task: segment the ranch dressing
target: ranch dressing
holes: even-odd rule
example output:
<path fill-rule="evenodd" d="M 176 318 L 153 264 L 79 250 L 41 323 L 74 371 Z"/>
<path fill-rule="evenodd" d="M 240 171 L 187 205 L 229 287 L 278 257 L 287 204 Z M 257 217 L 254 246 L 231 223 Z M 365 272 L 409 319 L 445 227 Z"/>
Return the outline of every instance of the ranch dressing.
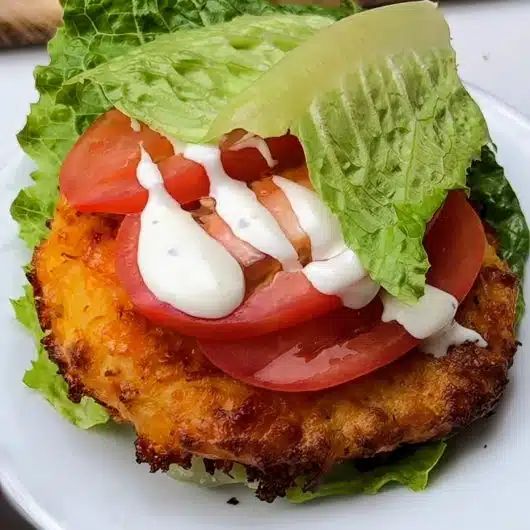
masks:
<path fill-rule="evenodd" d="M 426 338 L 420 345 L 420 349 L 424 352 L 432 355 L 435 357 L 443 357 L 451 346 L 458 346 L 465 343 L 473 343 L 482 348 L 489 346 L 480 334 L 475 331 L 461 325 L 455 321 L 452 322 L 430 337 Z"/>
<path fill-rule="evenodd" d="M 482 347 L 488 346 L 485 340 L 476 332 L 458 324 L 454 319 L 458 306 L 458 300 L 450 294 L 432 286 L 426 284 L 424 295 L 414 305 L 407 305 L 396 298 L 385 292 L 381 297 L 384 306 L 384 310 L 381 318 L 383 322 L 396 321 L 402 325 L 410 335 L 418 339 L 422 339 L 420 349 L 437 357 L 445 355 L 450 346 L 460 345 L 466 342 L 473 342 Z"/>
<path fill-rule="evenodd" d="M 407 331 L 412 336 L 419 339 L 424 339 L 432 335 L 440 330 L 451 322 L 455 316 L 458 305 L 458 300 L 448 293 L 426 284 L 424 294 L 414 305 L 408 305 L 389 294 L 385 292 L 381 297 L 384 306 L 384 310 L 381 318 L 383 322 L 389 322 L 394 320 L 401 324 Z"/>
<path fill-rule="evenodd" d="M 252 190 L 247 187 L 246 183 L 233 179 L 226 174 L 222 165 L 219 148 L 206 145 L 188 145 L 184 151 L 184 157 L 200 164 L 204 167 L 210 181 L 210 195 L 216 200 L 216 212 L 228 225 L 238 238 L 248 243 L 260 251 L 276 259 L 281 263 L 284 270 L 291 271 L 301 269 L 296 250 L 283 232 L 272 214 L 260 203 Z"/>
<path fill-rule="evenodd" d="M 235 258 L 218 242 L 207 234 L 194 220 L 189 212 L 184 211 L 165 189 L 161 174 L 142 146 L 141 151 L 141 159 L 137 169 L 137 180 L 149 193 L 147 203 L 141 215 L 141 226 L 138 244 L 138 266 L 142 277 L 148 289 L 160 300 L 192 316 L 207 318 L 220 318 L 228 315 L 242 303 L 245 292 L 245 282 L 242 270 Z"/>
<path fill-rule="evenodd" d="M 310 239 L 312 259 L 316 261 L 329 259 L 343 252 L 346 248 L 338 219 L 316 193 L 302 185 L 280 176 L 273 176 L 273 181 L 283 192 L 287 198 L 293 210 L 302 229 Z"/>
<path fill-rule="evenodd" d="M 245 283 L 241 268 L 224 247 L 213 239 L 196 223 L 188 212 L 182 210 L 166 191 L 158 169 L 142 148 L 142 157 L 138 169 L 138 181 L 149 193 L 149 200 L 143 212 L 138 255 L 139 268 L 147 286 L 157 298 L 190 315 L 206 318 L 219 318 L 232 312 L 244 299 Z M 377 294 L 379 286 L 370 279 L 355 253 L 346 247 L 338 220 L 313 191 L 281 177 L 273 177 L 274 181 L 286 195 L 301 226 L 311 240 L 313 261 L 301 271 L 320 293 L 339 296 L 347 307 L 358 309 L 368 304 Z M 227 224 L 237 237 L 280 262 L 286 271 L 301 270 L 297 253 L 270 212 L 260 203 L 252 190 L 244 183 L 230 178 L 222 166 L 219 149 L 213 146 L 201 145 L 177 146 L 185 157 L 202 165 L 210 181 L 210 194 L 215 200 L 217 213 Z"/>
<path fill-rule="evenodd" d="M 327 260 L 310 262 L 303 271 L 310 282 L 317 290 L 325 294 L 340 296 L 344 305 L 353 309 L 358 309 L 368 304 L 377 294 L 380 287 L 370 279 L 356 254 L 352 250 L 348 249 Z"/>

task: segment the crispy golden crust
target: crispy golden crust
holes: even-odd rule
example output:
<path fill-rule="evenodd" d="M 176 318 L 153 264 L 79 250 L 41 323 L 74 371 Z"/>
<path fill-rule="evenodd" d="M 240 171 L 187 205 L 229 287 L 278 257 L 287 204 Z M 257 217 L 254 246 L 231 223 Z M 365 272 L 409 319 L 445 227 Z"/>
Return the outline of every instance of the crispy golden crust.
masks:
<path fill-rule="evenodd" d="M 167 470 L 170 463 L 188 464 L 192 453 L 219 461 L 234 461 L 246 464 L 260 483 L 258 495 L 266 501 L 283 494 L 294 478 L 302 474 L 317 477 L 336 461 L 347 458 L 363 458 L 390 451 L 403 444 L 420 442 L 443 436 L 490 412 L 501 396 L 516 347 L 513 329 L 518 282 L 490 247 L 476 285 L 459 310 L 458 321 L 482 334 L 490 345 L 485 350 L 469 344 L 454 349 L 440 360 L 414 351 L 388 367 L 340 387 L 308 394 L 286 394 L 254 388 L 232 379 L 214 368 L 194 347 L 193 340 L 154 326 L 135 313 L 114 272 L 115 236 L 119 222 L 118 218 L 79 214 L 60 203 L 49 239 L 35 252 L 33 282 L 36 289 L 40 322 L 48 332 L 44 343 L 68 381 L 74 398 L 89 394 L 108 407 L 117 419 L 132 423 L 138 432 L 137 453 L 139 462 L 148 462 L 153 470 Z"/>

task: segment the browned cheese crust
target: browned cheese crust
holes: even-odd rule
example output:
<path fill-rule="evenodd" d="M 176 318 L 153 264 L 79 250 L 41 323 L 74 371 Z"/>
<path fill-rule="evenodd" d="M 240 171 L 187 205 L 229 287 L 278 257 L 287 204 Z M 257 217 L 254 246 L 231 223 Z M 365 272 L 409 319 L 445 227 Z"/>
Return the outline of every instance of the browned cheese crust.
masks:
<path fill-rule="evenodd" d="M 74 400 L 88 394 L 107 406 L 117 420 L 132 423 L 138 433 L 137 448 L 138 462 L 148 462 L 153 470 L 166 470 L 171 463 L 187 464 L 192 454 L 220 461 L 243 463 L 260 482 L 257 496 L 268 501 L 285 492 L 296 476 L 317 477 L 340 459 L 364 458 L 393 450 L 399 446 L 445 436 L 490 412 L 502 394 L 516 347 L 514 324 L 517 281 L 490 245 L 476 284 L 457 314 L 459 322 L 480 332 L 490 345 L 485 350 L 469 344 L 454 348 L 440 360 L 416 351 L 374 373 L 342 386 L 314 393 L 287 394 L 255 388 L 232 379 L 213 367 L 194 347 L 194 341 L 155 326 L 136 314 L 115 273 L 115 238 L 120 218 L 79 214 L 61 202 L 53 222 L 50 237 L 35 253 L 33 280 L 41 323 L 46 332 L 45 345 L 69 384 Z"/>

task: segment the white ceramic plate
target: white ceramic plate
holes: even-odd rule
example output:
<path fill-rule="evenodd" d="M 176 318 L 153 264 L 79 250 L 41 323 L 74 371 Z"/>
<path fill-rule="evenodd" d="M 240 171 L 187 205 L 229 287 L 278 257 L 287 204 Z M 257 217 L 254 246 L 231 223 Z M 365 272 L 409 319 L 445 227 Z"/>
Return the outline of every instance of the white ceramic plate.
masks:
<path fill-rule="evenodd" d="M 28 260 L 28 254 L 16 238 L 16 228 L 8 213 L 8 206 L 19 188 L 27 183 L 30 162 L 19 153 L 1 173 L 0 216 L 0 328 L 1 332 L 0 369 L 0 480 L 7 494 L 39 528 L 63 530 L 166 529 L 297 527 L 311 529 L 332 527 L 377 530 L 384 528 L 413 530 L 459 528 L 490 530 L 501 528 L 527 529 L 526 494 L 529 472 L 530 422 L 528 388 L 530 361 L 523 344 L 511 373 L 511 382 L 496 416 L 478 424 L 451 442 L 449 452 L 426 492 L 414 494 L 402 488 L 389 488 L 379 495 L 337 498 L 300 506 L 278 501 L 272 506 L 258 501 L 244 488 L 201 489 L 193 485 L 178 483 L 161 474 L 150 475 L 146 466 L 138 466 L 134 461 L 132 432 L 111 426 L 86 432 L 75 428 L 62 419 L 41 397 L 24 386 L 21 379 L 34 354 L 33 342 L 14 319 L 7 298 L 19 296 L 24 279 L 20 266 Z M 524 209 L 530 218 L 530 123 L 492 97 L 473 88 L 473 93 L 484 111 L 499 152 L 498 156 L 518 194 Z M 529 332 L 530 319 L 527 314 L 522 324 L 520 338 L 524 345 Z M 237 506 L 228 505 L 225 500 L 235 494 L 242 502 Z M 526 294 L 530 300 L 530 290 L 527 283 Z"/>

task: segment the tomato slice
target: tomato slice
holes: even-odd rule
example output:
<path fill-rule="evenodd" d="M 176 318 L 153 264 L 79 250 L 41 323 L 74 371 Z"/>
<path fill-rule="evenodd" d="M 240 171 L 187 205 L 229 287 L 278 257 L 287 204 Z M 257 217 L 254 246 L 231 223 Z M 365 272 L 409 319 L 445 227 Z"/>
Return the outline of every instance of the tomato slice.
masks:
<path fill-rule="evenodd" d="M 408 352 L 420 342 L 407 333 L 404 328 L 395 322 L 385 323 L 380 321 L 382 309 L 381 302 L 377 299 L 359 312 L 342 308 L 331 313 L 289 329 L 257 338 L 233 341 L 199 340 L 199 348 L 213 364 L 231 376 L 254 386 L 286 392 L 315 391 L 338 385 L 362 376 L 390 363 Z M 425 238 L 425 244 L 431 263 L 428 282 L 432 285 L 451 293 L 461 301 L 467 294 L 475 281 L 483 260 L 486 242 L 482 223 L 462 192 L 453 192 L 449 196 L 435 223 Z"/>
<path fill-rule="evenodd" d="M 231 150 L 230 148 L 236 140 L 244 134 L 244 131 L 235 131 L 225 141 L 221 146 L 222 151 L 221 158 L 224 169 L 231 177 L 240 180 L 250 182 L 271 171 L 265 158 L 261 155 L 257 149 L 249 147 L 238 150 Z M 291 167 L 299 166 L 305 162 L 305 157 L 303 149 L 297 137 L 290 134 L 284 136 L 267 138 L 266 143 L 272 157 L 276 161 L 276 165 L 272 169 L 276 172 Z"/>
<path fill-rule="evenodd" d="M 173 155 L 173 147 L 167 139 L 142 124 L 139 132 L 132 130 L 130 118 L 116 110 L 111 110 L 99 118 L 79 139 L 64 161 L 60 174 L 60 189 L 70 204 L 81 212 L 104 212 L 121 214 L 139 211 L 143 208 L 147 200 L 147 193 L 138 183 L 136 177 L 136 169 L 140 159 L 139 143 L 143 142 L 144 147 L 156 163 Z"/>
<path fill-rule="evenodd" d="M 461 302 L 471 289 L 481 268 L 486 246 L 486 239 L 482 222 L 480 218 L 467 200 L 463 191 L 454 191 L 449 194 L 443 207 L 439 211 L 435 222 L 425 237 L 424 245 L 431 262 L 431 267 L 427 276 L 427 283 L 452 294 Z"/>
<path fill-rule="evenodd" d="M 188 205 L 192 204 L 199 199 L 208 195 L 210 186 L 208 177 L 203 167 L 199 164 L 193 161 L 184 158 L 181 154 L 177 154 L 163 160 L 158 165 L 163 178 L 166 189 L 174 199 L 183 205 Z M 134 211 L 136 213 L 142 209 Z"/>
<path fill-rule="evenodd" d="M 410 336 L 398 323 L 381 323 L 382 305 L 377 298 L 368 306 L 359 311 L 341 308 L 326 315 L 294 327 L 260 337 L 231 342 L 199 340 L 199 348 L 213 364 L 232 377 L 258 387 L 287 392 L 316 391 L 341 384 L 361 376 L 388 364 L 408 352 L 418 344 L 417 338 Z"/>
<path fill-rule="evenodd" d="M 230 315 L 221 319 L 203 319 L 190 316 L 157 299 L 145 285 L 138 267 L 137 260 L 138 243 L 140 227 L 140 216 L 136 214 L 125 217 L 117 237 L 118 246 L 116 268 L 119 277 L 138 312 L 157 324 L 173 328 L 183 334 L 208 339 L 229 340 L 266 334 L 284 328 L 291 327 L 304 321 L 327 313 L 340 306 L 340 299 L 335 296 L 324 295 L 315 289 L 302 272 L 278 272 L 269 284 L 259 287 Z"/>
<path fill-rule="evenodd" d="M 140 131 L 133 130 L 130 119 L 115 108 L 102 115 L 79 139 L 65 159 L 60 174 L 60 188 L 69 203 L 79 211 L 120 214 L 139 213 L 147 202 L 147 192 L 137 183 L 136 170 L 140 157 L 139 144 L 143 143 L 144 147 L 160 168 L 166 187 L 171 195 L 182 204 L 189 204 L 209 194 L 209 179 L 201 165 L 175 154 L 171 142 L 145 125 L 140 124 Z M 238 151 L 230 151 L 228 143 L 222 152 L 222 160 L 228 174 L 237 179 L 248 181 L 255 180 L 271 169 L 256 148 L 245 148 Z M 276 170 L 304 163 L 304 154 L 299 142 L 292 134 L 267 140 L 272 156 L 279 161 Z"/>

